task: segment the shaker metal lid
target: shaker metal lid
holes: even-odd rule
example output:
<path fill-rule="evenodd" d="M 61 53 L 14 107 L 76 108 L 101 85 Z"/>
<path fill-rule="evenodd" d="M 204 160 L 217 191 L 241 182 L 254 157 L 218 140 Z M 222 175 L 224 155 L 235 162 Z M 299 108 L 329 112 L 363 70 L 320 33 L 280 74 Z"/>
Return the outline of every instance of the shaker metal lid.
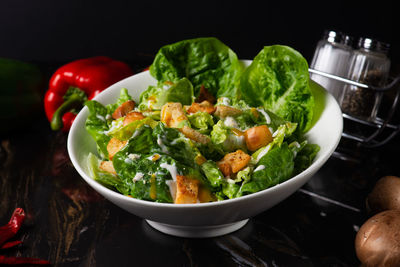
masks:
<path fill-rule="evenodd" d="M 323 38 L 329 42 L 334 43 L 338 43 L 350 46 L 352 45 L 353 39 L 352 37 L 339 31 L 329 30 L 325 30 L 323 36 Z"/>
<path fill-rule="evenodd" d="M 358 48 L 363 48 L 367 50 L 378 52 L 386 53 L 389 51 L 390 45 L 390 44 L 376 40 L 371 38 L 361 37 L 358 41 Z"/>

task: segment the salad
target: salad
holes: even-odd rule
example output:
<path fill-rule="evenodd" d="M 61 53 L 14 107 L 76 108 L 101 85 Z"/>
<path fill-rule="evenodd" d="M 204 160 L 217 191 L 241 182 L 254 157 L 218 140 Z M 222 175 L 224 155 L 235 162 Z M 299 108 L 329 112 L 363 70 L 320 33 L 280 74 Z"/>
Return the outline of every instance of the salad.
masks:
<path fill-rule="evenodd" d="M 303 134 L 313 126 L 314 98 L 309 86 L 308 64 L 300 53 L 287 46 L 277 45 L 264 47 L 246 69 L 232 50 L 216 38 L 198 38 L 182 41 L 161 47 L 149 70 L 158 83 L 142 92 L 138 101 L 134 101 L 126 89 L 122 88 L 117 103 L 104 105 L 94 100 L 86 101 L 89 112 L 85 127 L 97 144 L 98 153 L 88 155 L 88 164 L 92 177 L 102 184 L 125 195 L 144 200 L 177 204 L 210 202 L 235 198 L 254 193 L 284 182 L 307 168 L 312 162 L 319 150 L 319 145 L 308 143 Z"/>

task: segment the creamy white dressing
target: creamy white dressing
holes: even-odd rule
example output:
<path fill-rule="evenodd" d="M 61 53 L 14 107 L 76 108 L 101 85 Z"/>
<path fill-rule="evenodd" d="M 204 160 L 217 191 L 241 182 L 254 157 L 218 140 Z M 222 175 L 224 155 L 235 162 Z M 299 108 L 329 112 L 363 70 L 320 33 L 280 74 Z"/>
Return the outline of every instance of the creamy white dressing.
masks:
<path fill-rule="evenodd" d="M 104 117 L 104 116 L 97 114 L 96 113 L 96 117 L 101 120 L 103 121 L 107 121 L 106 120 Z"/>
<path fill-rule="evenodd" d="M 271 147 L 271 145 L 269 145 L 265 147 L 264 150 L 261 151 L 258 155 L 256 161 L 258 162 L 263 156 L 267 154 Z"/>
<path fill-rule="evenodd" d="M 177 169 L 175 165 L 173 165 L 165 163 L 161 163 L 160 166 L 160 167 L 168 170 L 174 182 L 175 180 L 176 182 L 178 171 L 177 173 Z"/>
<path fill-rule="evenodd" d="M 158 136 L 157 139 L 157 143 L 160 147 L 163 153 L 167 153 L 169 152 L 167 147 L 164 145 L 162 140 L 160 136 Z"/>
<path fill-rule="evenodd" d="M 126 164 L 130 164 L 134 162 L 129 158 L 125 158 L 124 161 Z"/>
<path fill-rule="evenodd" d="M 178 138 L 174 139 L 171 143 L 171 145 L 176 145 L 177 143 L 181 138 Z"/>
<path fill-rule="evenodd" d="M 129 155 L 128 153 L 128 158 L 132 160 L 136 160 L 140 158 L 142 156 L 140 154 L 136 154 L 130 153 Z"/>
<path fill-rule="evenodd" d="M 138 136 L 142 133 L 142 131 L 137 129 L 136 131 L 135 129 L 135 131 L 131 138 L 134 138 Z"/>
<path fill-rule="evenodd" d="M 301 146 L 296 140 L 294 143 L 293 141 L 293 145 L 297 147 L 298 148 L 302 147 Z M 295 158 L 297 155 L 297 151 L 295 150 L 293 152 Z"/>
<path fill-rule="evenodd" d="M 107 114 L 106 117 L 107 120 L 111 120 L 112 118 L 113 117 L 109 114 Z"/>
<path fill-rule="evenodd" d="M 226 141 L 230 142 L 228 144 L 229 147 L 233 147 L 237 148 L 245 146 L 245 137 L 244 135 L 240 135 L 240 136 L 234 134 L 230 134 L 229 137 L 230 138 L 225 141 L 226 143 Z"/>
<path fill-rule="evenodd" d="M 272 127 L 268 127 L 268 128 L 270 132 L 271 133 L 275 132 L 274 131 Z"/>
<path fill-rule="evenodd" d="M 112 132 L 116 129 L 121 127 L 123 124 L 123 120 L 114 120 L 111 122 L 111 126 L 109 130 L 103 132 L 107 135 L 111 132 Z"/>
<path fill-rule="evenodd" d="M 261 113 L 265 118 L 267 124 L 271 123 L 271 120 L 269 115 L 262 109 L 257 109 L 257 111 Z"/>
<path fill-rule="evenodd" d="M 153 100 L 149 100 L 148 99 L 147 104 L 148 109 L 151 109 L 152 108 L 152 104 L 155 102 Z"/>
<path fill-rule="evenodd" d="M 259 165 L 253 172 L 261 171 L 261 170 L 265 169 L 265 165 Z"/>
<path fill-rule="evenodd" d="M 230 184 L 235 184 L 236 183 L 235 180 L 231 179 L 232 178 L 227 178 L 226 181 Z"/>
<path fill-rule="evenodd" d="M 224 122 L 225 126 L 233 128 L 237 128 L 239 127 L 237 122 L 236 121 L 233 117 L 228 116 L 228 117 L 225 118 Z"/>
<path fill-rule="evenodd" d="M 222 104 L 226 106 L 230 106 L 230 99 L 226 97 L 222 97 L 220 98 L 221 104 Z"/>
<path fill-rule="evenodd" d="M 143 173 L 139 172 L 137 172 L 132 180 L 133 180 L 133 182 L 139 181 L 143 179 L 144 175 Z"/>
<path fill-rule="evenodd" d="M 176 187 L 176 182 L 173 180 L 168 180 L 165 182 L 166 184 L 169 188 L 169 190 L 174 202 L 175 202 L 177 188 Z"/>

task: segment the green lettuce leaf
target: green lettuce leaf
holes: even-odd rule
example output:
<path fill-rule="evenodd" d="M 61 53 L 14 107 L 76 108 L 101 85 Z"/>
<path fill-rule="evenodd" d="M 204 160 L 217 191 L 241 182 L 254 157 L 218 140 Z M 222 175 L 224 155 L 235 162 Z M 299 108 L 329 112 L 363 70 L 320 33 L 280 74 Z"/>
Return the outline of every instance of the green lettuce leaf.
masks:
<path fill-rule="evenodd" d="M 93 178 L 100 183 L 109 188 L 114 190 L 115 189 L 119 189 L 117 190 L 121 192 L 123 191 L 127 192 L 126 188 L 125 188 L 124 184 L 118 176 L 101 170 L 99 167 L 100 161 L 93 153 L 89 153 L 87 160 L 87 164 L 90 175 Z"/>
<path fill-rule="evenodd" d="M 209 134 L 213 125 L 214 125 L 214 121 L 212 115 L 206 112 L 196 112 L 198 113 L 191 114 L 187 116 L 189 120 L 191 126 L 198 131 L 203 134 Z"/>
<path fill-rule="evenodd" d="M 182 78 L 174 83 L 170 82 L 171 81 L 160 83 L 156 86 L 149 86 L 148 89 L 141 93 L 140 98 L 140 102 L 138 106 L 139 110 L 161 110 L 162 106 L 169 102 L 178 102 L 184 105 L 191 105 L 193 101 L 194 97 L 193 92 L 193 87 L 190 81 L 186 78 Z"/>
<path fill-rule="evenodd" d="M 105 107 L 109 110 L 109 112 L 111 115 L 117 107 L 118 107 L 125 102 L 129 100 L 132 100 L 132 98 L 129 94 L 127 89 L 126 88 L 122 88 L 120 92 L 120 93 L 119 97 L 116 102 L 117 103 L 109 104 Z"/>
<path fill-rule="evenodd" d="M 275 113 L 279 116 L 288 121 L 298 123 L 298 129 L 302 132 L 306 132 L 311 126 L 313 117 L 314 101 L 313 95 L 309 86 L 309 75 L 307 62 L 300 53 L 289 47 L 278 45 L 264 47 L 245 71 L 241 77 L 240 82 L 240 96 L 250 105 L 256 107 L 261 106 Z"/>
<path fill-rule="evenodd" d="M 85 104 L 89 110 L 89 114 L 85 124 L 86 129 L 95 141 L 99 152 L 103 158 L 108 158 L 107 144 L 111 138 L 106 133 L 109 129 L 109 125 L 111 125 L 111 116 L 109 110 L 104 106 L 100 103 L 94 100 L 86 101 Z"/>
<path fill-rule="evenodd" d="M 160 82 L 170 81 L 175 82 L 180 79 L 185 77 L 189 79 L 193 85 L 194 89 L 194 95 L 197 96 L 200 90 L 202 84 L 214 95 L 218 96 L 228 96 L 236 93 L 237 83 L 242 72 L 243 68 L 236 55 L 231 49 L 216 38 L 197 38 L 195 39 L 185 40 L 162 47 L 158 52 L 150 68 L 150 74 Z"/>
<path fill-rule="evenodd" d="M 147 125 L 153 128 L 158 124 L 158 122 L 148 117 L 145 118 L 141 120 L 134 121 L 124 126 L 123 125 L 122 123 L 117 124 L 114 128 L 113 126 L 108 132 L 107 130 L 107 135 L 114 137 L 120 140 L 128 140 L 136 130 L 137 129 L 143 125 Z"/>
<path fill-rule="evenodd" d="M 210 184 L 213 188 L 215 188 L 219 189 L 220 186 L 224 183 L 225 179 L 223 175 L 219 169 L 214 161 L 210 160 L 208 160 L 201 165 L 201 169 L 205 176 L 208 180 Z"/>
<path fill-rule="evenodd" d="M 210 134 L 212 143 L 215 145 L 216 149 L 218 149 L 225 152 L 232 152 L 238 149 L 240 149 L 247 152 L 247 148 L 245 143 L 244 136 L 238 136 L 232 131 L 230 127 L 226 126 L 222 120 L 221 119 L 218 123 L 213 126 L 213 129 Z"/>
<path fill-rule="evenodd" d="M 287 180 L 293 175 L 294 169 L 294 154 L 286 142 L 280 146 L 276 146 L 272 148 L 269 152 L 260 159 L 258 166 L 264 166 L 257 171 L 257 168 L 255 168 L 250 182 L 243 184 L 238 193 L 238 197 L 239 196 L 252 193 L 263 190 L 270 187 Z"/>

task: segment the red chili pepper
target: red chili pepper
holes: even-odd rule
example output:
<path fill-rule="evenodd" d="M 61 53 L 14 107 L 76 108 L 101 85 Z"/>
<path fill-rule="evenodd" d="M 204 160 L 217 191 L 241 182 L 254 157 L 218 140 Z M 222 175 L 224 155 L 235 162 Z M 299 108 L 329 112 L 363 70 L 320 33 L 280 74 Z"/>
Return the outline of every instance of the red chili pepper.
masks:
<path fill-rule="evenodd" d="M 5 249 L 10 248 L 22 243 L 21 241 L 15 241 L 5 242 L 9 239 L 13 237 L 17 233 L 21 226 L 25 218 L 25 211 L 21 208 L 17 208 L 13 213 L 9 222 L 5 225 L 0 227 L 0 248 Z M 49 261 L 36 258 L 24 257 L 11 257 L 0 255 L 0 264 L 7 264 L 11 265 L 18 264 L 28 264 L 43 265 L 47 265 L 51 263 Z"/>
<path fill-rule="evenodd" d="M 115 83 L 133 74 L 131 68 L 123 62 L 112 59 L 108 57 L 99 56 L 90 58 L 76 60 L 61 67 L 54 73 L 49 82 L 49 88 L 45 95 L 44 103 L 46 115 L 51 124 L 52 130 L 59 130 L 68 131 L 72 123 L 76 116 L 71 110 L 81 108 L 86 99 L 91 99 L 106 88 Z"/>
<path fill-rule="evenodd" d="M 25 213 L 23 209 L 21 208 L 17 208 L 13 213 L 9 222 L 5 225 L 0 227 L 0 247 L 9 239 L 11 238 L 17 233 L 21 226 L 25 218 Z"/>
<path fill-rule="evenodd" d="M 23 243 L 21 242 L 23 241 L 16 240 L 18 241 L 12 241 L 4 243 L 0 248 L 1 249 L 6 249 L 16 246 Z"/>
<path fill-rule="evenodd" d="M 1 255 L 0 256 L 0 264 L 7 264 L 11 265 L 18 264 L 30 264 L 43 265 L 47 265 L 51 263 L 49 261 L 35 258 L 23 257 L 9 257 Z"/>

